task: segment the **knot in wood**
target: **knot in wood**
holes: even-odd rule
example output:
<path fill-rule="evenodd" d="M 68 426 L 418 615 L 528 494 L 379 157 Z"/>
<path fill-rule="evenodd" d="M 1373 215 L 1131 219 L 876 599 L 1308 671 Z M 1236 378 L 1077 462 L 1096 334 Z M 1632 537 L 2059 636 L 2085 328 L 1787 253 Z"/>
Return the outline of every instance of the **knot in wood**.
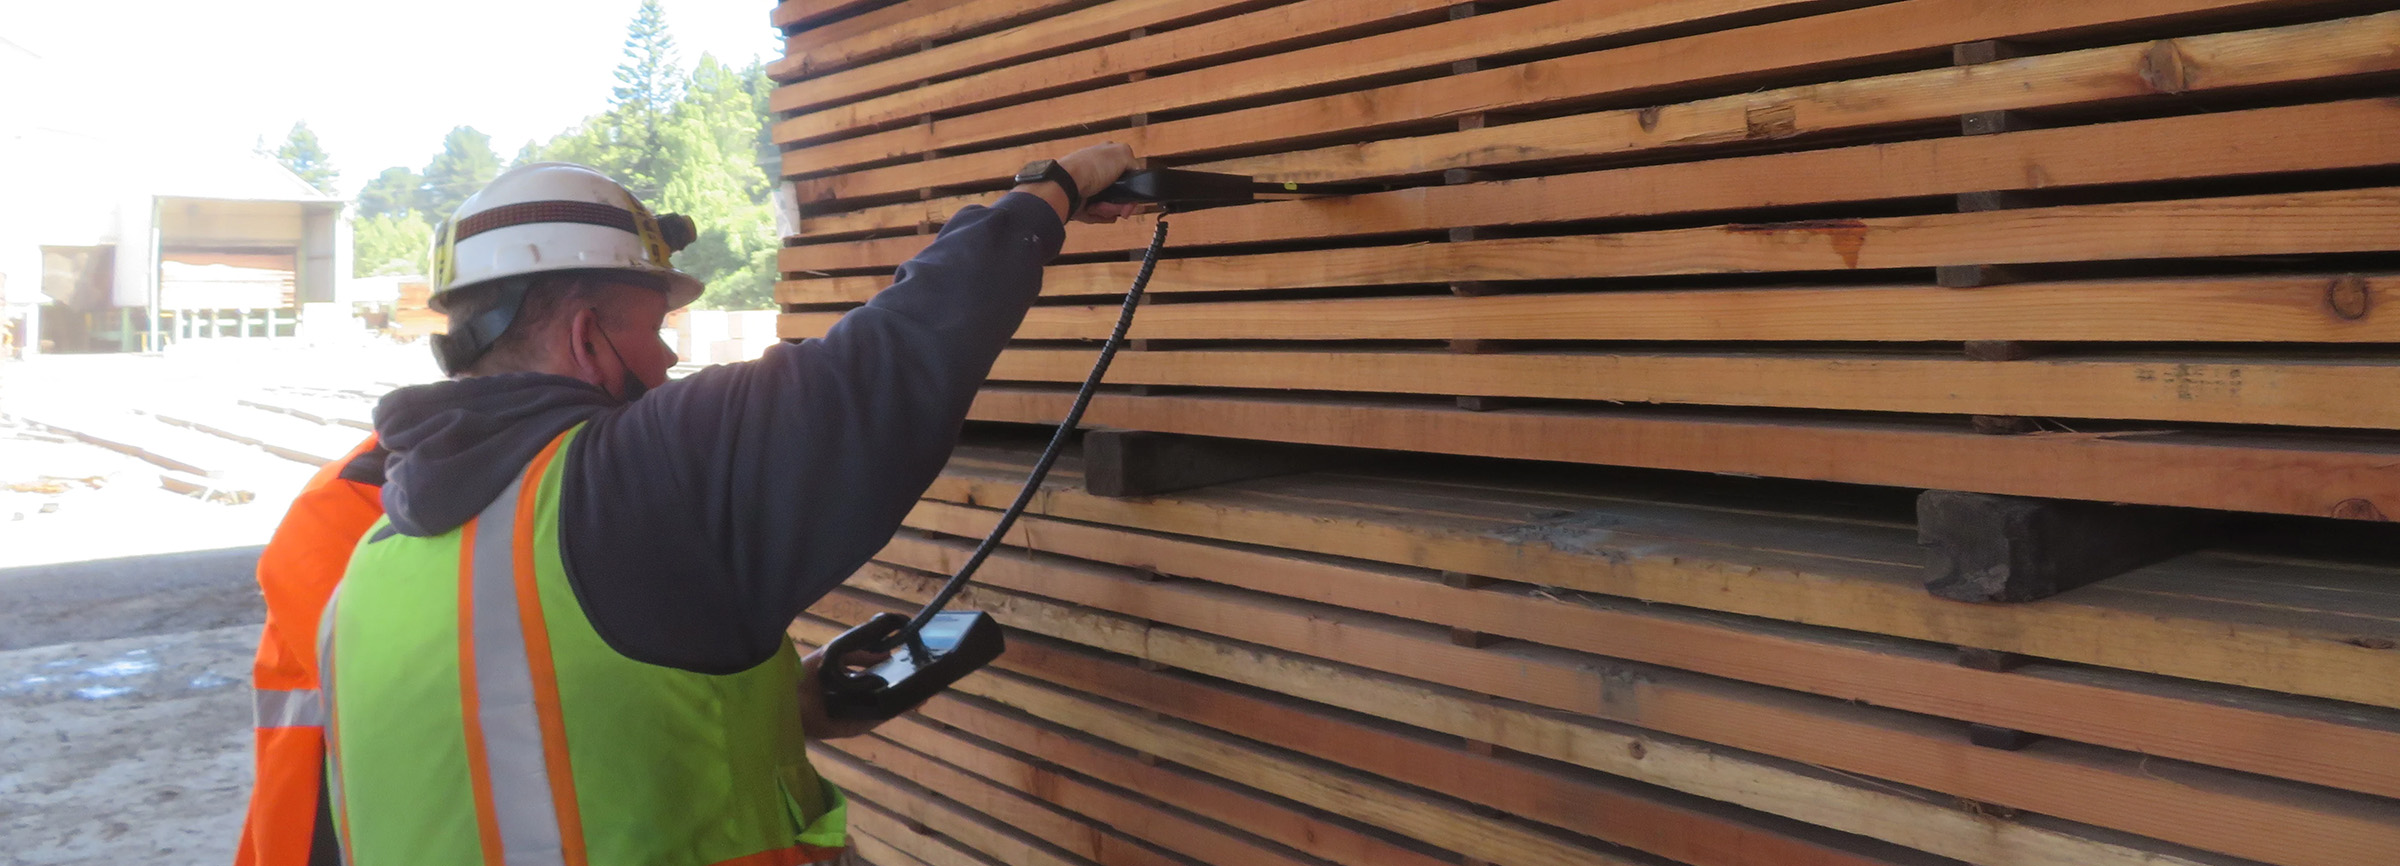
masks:
<path fill-rule="evenodd" d="M 2371 310 L 2372 296 L 2365 278 L 2359 275 L 2352 274 L 2337 278 L 2330 282 L 2326 291 L 2326 304 L 2329 311 L 2338 318 L 2349 322 L 2365 319 Z"/>
<path fill-rule="evenodd" d="M 2190 86 L 2191 71 L 2188 58 L 2184 56 L 2175 40 L 2162 40 L 2151 43 L 2139 66 L 2138 74 L 2147 88 L 2157 93 L 2178 94 L 2187 91 Z"/>
<path fill-rule="evenodd" d="M 2390 520 L 2373 501 L 2362 498 L 2350 498 L 2336 504 L 2330 513 L 2332 517 L 2340 519 L 2385 522 Z"/>

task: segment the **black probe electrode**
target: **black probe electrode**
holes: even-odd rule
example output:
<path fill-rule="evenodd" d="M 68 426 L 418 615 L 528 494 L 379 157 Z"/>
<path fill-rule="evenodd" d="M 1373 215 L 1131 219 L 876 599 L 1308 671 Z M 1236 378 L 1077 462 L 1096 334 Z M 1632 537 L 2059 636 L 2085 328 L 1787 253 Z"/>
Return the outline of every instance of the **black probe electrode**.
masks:
<path fill-rule="evenodd" d="M 824 644 L 825 667 L 820 672 L 829 715 L 844 720 L 886 720 L 901 715 L 999 656 L 1005 647 L 1000 624 L 983 611 L 944 611 L 1023 513 L 1074 432 L 1127 333 L 1167 235 L 1168 224 L 1162 213 L 1115 325 L 1069 409 L 1014 500 L 973 553 L 912 619 L 884 611 Z M 1338 195 L 1372 190 L 1354 185 L 1262 183 L 1245 176 L 1170 169 L 1153 169 L 1129 173 L 1091 198 L 1095 202 L 1160 204 L 1166 213 L 1250 202 L 1279 195 Z M 851 671 L 839 663 L 844 654 L 859 651 L 889 651 L 890 658 L 868 669 Z"/>

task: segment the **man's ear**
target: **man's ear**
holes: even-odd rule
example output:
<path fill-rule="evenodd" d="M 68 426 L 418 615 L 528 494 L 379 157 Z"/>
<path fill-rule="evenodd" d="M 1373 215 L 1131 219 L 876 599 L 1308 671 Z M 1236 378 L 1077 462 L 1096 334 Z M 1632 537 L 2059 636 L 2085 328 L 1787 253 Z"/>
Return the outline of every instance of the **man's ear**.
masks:
<path fill-rule="evenodd" d="M 571 374 L 577 378 L 604 389 L 608 380 L 602 360 L 607 354 L 601 345 L 600 320 L 595 310 L 587 307 L 572 314 L 566 324 L 566 343 Z"/>

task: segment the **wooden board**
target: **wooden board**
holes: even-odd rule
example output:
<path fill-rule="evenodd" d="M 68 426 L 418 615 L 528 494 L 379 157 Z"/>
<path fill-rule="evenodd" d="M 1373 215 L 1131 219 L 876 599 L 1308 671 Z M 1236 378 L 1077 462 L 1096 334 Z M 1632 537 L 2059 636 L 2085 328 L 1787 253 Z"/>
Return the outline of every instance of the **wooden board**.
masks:
<path fill-rule="evenodd" d="M 913 780 L 897 777 L 837 750 L 835 742 L 821 741 L 811 747 L 811 761 L 823 777 L 860 798 L 892 811 L 896 816 L 933 830 L 993 859 L 1014 866 L 1109 866 L 1140 861 L 1096 862 L 1063 849 L 1026 828 L 1013 827 L 962 804 L 918 787 Z M 1081 831 L 1060 839 L 1070 843 L 1107 834 L 1084 824 Z M 1152 866 L 1172 866 L 1173 860 L 1150 859 Z M 1122 850 L 1142 852 L 1139 847 Z"/>
<path fill-rule="evenodd" d="M 984 567 L 984 585 L 1030 593 L 1241 640 L 1748 750 L 2288 866 L 2376 863 L 2400 836 L 2400 806 L 2370 798 L 2332 795 L 2319 788 L 2235 776 L 2206 768 L 2052 740 L 2014 753 L 1969 745 L 1962 730 L 1912 716 L 1516 643 L 1473 649 L 1451 645 L 1444 630 L 1185 582 L 1154 583 L 1110 569 L 1067 563 L 1038 564 L 993 559 Z M 939 581 L 928 573 L 862 574 L 860 585 L 904 599 L 929 597 Z M 912 565 L 937 567 L 951 555 L 930 549 Z M 1000 616 L 1015 623 L 1025 604 L 1023 599 Z M 898 540 L 885 556 L 912 543 Z"/>
<path fill-rule="evenodd" d="M 996 823 L 1064 850 L 1068 854 L 1096 864 L 1122 864 L 1126 866 L 1177 866 L 1182 862 L 1162 851 L 1140 844 L 1125 834 L 1147 828 L 1143 816 L 1120 814 L 1127 821 L 1098 823 L 1064 805 L 1048 803 L 1057 793 L 1042 797 L 1024 788 L 1015 789 L 883 737 L 864 736 L 818 742 L 818 750 L 838 753 L 933 792 Z M 1244 846 L 1266 866 L 1308 866 L 1295 858 L 1273 859 L 1270 852 L 1231 834 L 1218 833 L 1210 841 L 1233 850 Z M 952 752 L 952 757 L 1010 764 L 1006 759 L 987 753 Z M 1118 805 L 1129 812 L 1147 810 L 1119 801 Z M 1059 782 L 1073 794 L 1072 782 Z M 1121 832 L 1104 832 L 1104 826 Z"/>
<path fill-rule="evenodd" d="M 2400 447 L 2372 440 L 2217 437 L 2161 431 L 1986 436 L 1967 429 L 1891 422 L 1745 419 L 1713 415 L 1591 410 L 1530 409 L 1483 413 L 1392 401 L 1307 402 L 1249 397 L 1129 397 L 1106 393 L 1094 400 L 1083 424 L 1230 438 L 1711 472 L 2029 496 L 2377 520 L 2400 511 L 2400 480 L 2387 471 Z M 982 391 L 969 415 L 970 419 L 1054 425 L 1062 418 L 1071 394 L 995 387 Z"/>
<path fill-rule="evenodd" d="M 1089 42 L 1122 39 L 1129 33 L 1146 27 L 1181 24 L 1192 18 L 1255 6 L 1260 0 L 1118 0 L 1052 15 L 1006 30 L 921 51 L 900 62 L 873 64 L 856 69 L 814 75 L 777 88 L 770 96 L 769 111 L 795 112 L 917 85 L 932 79 L 973 73 L 1020 58 Z"/>
<path fill-rule="evenodd" d="M 1067 728 L 1045 724 L 986 702 L 955 694 L 935 699 L 918 711 L 923 718 L 1102 781 L 1190 810 L 1196 815 L 1239 828 L 1310 855 L 1351 866 L 1451 866 L 1452 861 L 1362 830 L 1339 818 L 1313 815 L 1284 800 L 1179 767 L 1143 761 L 1136 754 L 1110 748 Z M 1042 786 L 1028 783 L 1019 789 L 1039 791 Z"/>
<path fill-rule="evenodd" d="M 959 791 L 980 799 L 1003 799 L 1015 792 L 1081 816 L 1090 821 L 1203 861 L 1213 858 L 1272 866 L 1320 866 L 1323 862 L 1262 841 L 1238 830 L 1198 821 L 1117 791 L 993 750 L 984 744 L 911 718 L 885 726 L 880 737 L 857 738 L 835 746 L 874 765 L 960 798 Z"/>
<path fill-rule="evenodd" d="M 2042 189 L 2400 164 L 2400 149 L 2377 141 L 2343 145 L 2334 131 L 2363 125 L 2400 127 L 2400 107 L 2383 101 L 2364 101 L 1853 147 L 1600 171 L 1210 210 L 1174 217 L 1170 239 L 1179 249 L 1224 244 L 1375 235 L 1484 226 L 1517 226 L 1566 221 L 1648 217 L 1811 203 L 1875 201 L 1995 190 Z M 785 248 L 779 265 L 786 272 L 890 268 L 920 250 L 930 239 L 906 237 Z M 1145 246 L 1152 231 L 1142 220 L 1071 234 L 1066 247 L 1069 252 L 1124 250 Z M 1788 236 L 1833 250 L 1836 241 L 1864 256 L 1866 245 L 1843 224 L 1790 227 Z M 2289 136 L 2298 129 L 2325 134 L 2324 144 L 2291 149 Z M 2157 147 L 2174 141 L 2176 160 L 2154 159 Z M 2218 255 L 2248 254 L 2238 243 Z"/>
<path fill-rule="evenodd" d="M 2400 838 L 2399 565 L 2373 526 L 2400 508 L 2394 391 L 2400 225 L 2400 10 L 2348 0 L 1539 0 L 1488 4 L 1335 0 L 815 0 L 815 27 L 791 29 L 774 131 L 801 218 L 779 252 L 780 335 L 817 338 L 1023 163 L 1101 141 L 1125 141 L 1148 163 L 1304 181 L 1363 182 L 1375 192 L 1179 213 L 1129 345 L 1091 411 L 1093 473 L 1069 460 L 959 602 L 1011 626 L 1010 653 L 880 735 L 822 749 L 856 796 L 863 849 L 905 864 L 1400 864 L 2385 866 Z M 1110 325 L 1153 224 L 1076 225 L 970 414 L 977 445 L 958 455 L 873 562 L 793 625 L 802 641 L 927 598 L 1017 491 L 1033 426 L 1055 423 Z M 1935 598 L 1912 503 L 1922 491 L 2121 512 L 2208 509 L 2208 544 L 2017 604 Z M 1186 484 L 1131 485 L 1110 444 L 1210 442 Z M 1275 443 L 1301 460 L 1260 478 L 1255 455 Z"/>
<path fill-rule="evenodd" d="M 894 4 L 839 21 L 804 30 L 787 37 L 785 57 L 769 65 L 769 77 L 786 80 L 822 74 L 886 56 L 915 50 L 934 41 L 1029 20 L 1063 9 L 1070 9 L 1092 0 L 905 0 Z"/>
<path fill-rule="evenodd" d="M 1023 547 L 1473 631 L 1873 704 L 2388 796 L 2400 796 L 2400 713 L 2377 720 L 2332 718 L 2295 705 L 2287 712 L 2214 700 L 2207 693 L 2128 689 L 2123 684 L 1974 670 L 1957 665 L 1948 652 L 1897 642 L 1871 642 L 1853 634 L 1776 628 L 1747 620 L 1689 615 L 1599 596 L 1548 596 L 1514 584 L 1502 589 L 1460 589 L 1425 575 L 1032 517 L 1022 521 L 1011 542 Z M 981 537 L 996 513 L 928 501 L 910 515 L 908 526 L 956 536 Z M 2340 634 L 2333 621 L 2319 634 Z"/>
<path fill-rule="evenodd" d="M 947 147 L 956 148 L 1082 124 L 1123 119 L 1129 106 L 1148 111 L 1190 108 L 1396 74 L 1444 68 L 1453 61 L 1628 34 L 1786 5 L 1798 5 L 1809 0 L 1553 0 L 1539 4 L 1255 58 L 1074 93 L 1068 96 L 1004 107 L 921 126 L 864 135 L 791 152 L 820 169 L 856 165 Z M 774 126 L 775 141 L 790 144 L 811 140 L 804 126 L 782 121 Z M 1370 4 L 1380 0 L 1339 0 Z"/>
<path fill-rule="evenodd" d="M 852 15 L 864 10 L 888 3 L 888 0 L 782 0 L 771 13 L 771 25 L 787 31 L 815 25 L 842 16 Z"/>
<path fill-rule="evenodd" d="M 1249 389 L 1295 389 L 1650 403 L 1813 408 L 1932 414 L 1973 414 L 2400 429 L 2400 406 L 2383 398 L 2400 392 L 2400 367 L 2386 360 L 2236 360 L 2075 358 L 1998 364 L 1971 360 L 1867 355 L 1647 355 L 1512 353 L 1457 357 L 1438 351 L 1190 351 L 1122 352 L 1108 373 L 1110 383 Z M 1000 381 L 1080 383 L 1091 367 L 1096 351 L 1017 348 L 1002 355 L 991 376 Z"/>
<path fill-rule="evenodd" d="M 1141 658 L 1384 718 L 1401 720 L 1523 753 L 1609 772 L 1903 844 L 1982 866 L 2027 866 L 2068 862 L 2105 866 L 2152 866 L 2194 863 L 2175 851 L 2077 835 L 2087 829 L 2050 822 L 2034 824 L 1959 808 L 1954 801 L 1884 783 L 1835 774 L 1648 731 L 1632 730 L 1489 700 L 1479 695 L 1245 645 L 1225 644 L 1171 629 L 1145 632 Z M 1097 689 L 1099 680 L 1084 671 L 1116 665 L 1019 633 L 1013 646 L 1039 648 L 1005 655 L 998 666 L 1043 680 L 1066 681 Z M 1189 702 L 1190 679 L 1161 680 L 1157 688 L 1111 693 L 1145 708 L 1169 711 Z M 1111 632 L 1108 615 L 1084 610 L 1061 619 L 1011 618 L 1011 623 L 1056 623 L 1074 631 L 1083 642 Z M 844 621 L 897 606 L 845 591 L 827 598 L 819 610 Z M 793 629 L 804 640 L 826 640 L 840 628 L 804 617 Z M 952 708 L 966 699 L 949 696 L 928 704 L 927 715 L 950 723 L 961 717 Z M 992 695 L 990 675 L 962 681 L 954 694 Z M 1151 743 L 1135 728 L 1133 736 L 1112 739 L 1130 748 L 1146 749 Z"/>
<path fill-rule="evenodd" d="M 1625 47 L 1355 92 L 938 159 L 897 167 L 845 172 L 802 182 L 802 201 L 838 199 L 1003 178 L 1023 162 L 1103 140 L 1120 139 L 1145 154 L 1165 157 L 1373 130 L 1473 113 L 1524 110 L 1558 102 L 1713 83 L 1734 94 L 1752 91 L 1762 76 L 1804 70 L 1853 58 L 1939 50 L 1956 43 L 2027 36 L 2051 29 L 2194 4 L 2008 4 L 1982 0 L 1911 0 L 1851 11 Z M 2001 92 L 2040 94 L 2066 87 L 2055 99 L 2068 102 L 2160 95 L 2152 54 L 2204 62 L 2212 75 L 2176 79 L 2185 89 L 2211 89 L 2219 72 L 2234 86 L 2373 70 L 2393 21 L 2377 18 L 2373 24 L 2291 32 L 2251 46 L 2219 36 L 2141 44 L 2136 52 L 2082 71 L 2037 56 L 1926 81 L 1928 90 L 1949 90 L 1973 78 L 1993 78 Z M 1804 91 L 1759 103 L 1762 134 L 1773 135 L 1788 104 L 1797 133 Z M 821 160 L 793 153 L 785 155 L 784 174 L 800 178 L 828 170 Z M 1854 106 L 1907 104 L 1872 91 L 1839 100 Z M 2330 66 L 2274 72 L 2322 49 Z M 1897 121 L 1950 114 L 1958 105 L 1941 105 L 1932 116 L 1895 107 Z M 1659 109 L 1657 128 L 1673 132 L 1667 108 Z M 1744 103 L 1743 138 L 1751 138 L 1750 104 Z M 2206 4 L 2254 10 L 2262 3 Z M 2008 107 L 2005 100 L 1983 103 L 1987 110 Z"/>
<path fill-rule="evenodd" d="M 1322 43 L 1438 19 L 1447 3 L 1440 0 L 1301 0 L 1293 3 L 1170 30 L 1164 33 L 1105 45 L 800 114 L 777 124 L 776 131 L 788 142 L 805 141 L 917 121 L 921 117 L 991 106 L 1027 94 L 1108 81 L 1151 70 L 1202 62 L 1237 53 L 1254 53 L 1270 45 Z M 908 63 L 918 69 L 946 69 L 926 63 Z M 1277 34 L 1274 41 L 1261 45 L 1261 33 Z"/>
<path fill-rule="evenodd" d="M 1286 477 L 1134 501 L 1092 497 L 1057 476 L 1028 509 L 1031 514 L 1337 556 L 1959 646 L 1990 648 L 2033 657 L 2400 708 L 2400 694 L 2384 687 L 2400 677 L 2400 656 L 2372 649 L 2382 634 L 2349 632 L 2363 624 L 2333 614 L 2351 609 L 2368 590 L 2392 583 L 2389 569 L 2346 568 L 2218 554 L 2187 557 L 2035 605 L 1965 605 L 1932 598 L 1921 589 L 1911 528 L 1774 513 L 1738 505 L 1715 508 L 1648 502 L 1640 490 L 1616 495 L 1550 496 L 1529 492 L 1491 493 L 1436 484 L 1344 487 L 1324 476 Z M 957 462 L 927 493 L 935 501 L 975 504 L 1011 501 L 1029 458 L 973 468 Z M 2344 587 L 2335 600 L 2304 606 L 2293 592 L 2259 597 L 2247 605 L 2198 603 L 2263 577 L 2280 578 L 2265 585 Z M 1416 512 L 1396 502 L 1458 502 L 1470 493 L 1516 504 L 1480 507 L 1474 515 Z M 2272 613 L 2295 610 L 2344 630 L 2312 631 Z M 2037 665 L 2018 669 L 2025 675 L 2050 675 Z"/>
<path fill-rule="evenodd" d="M 1988 287 L 1969 291 L 1921 286 L 1796 287 L 1344 299 L 1156 304 L 1143 307 L 1128 336 L 1135 339 L 1409 340 L 1876 341 L 2063 340 L 2074 341 L 2382 343 L 2400 341 L 2400 318 L 2382 312 L 2400 300 L 2400 278 L 2378 274 L 2354 275 L 2073 281 Z M 1024 339 L 1101 339 L 1113 324 L 1120 305 L 1035 307 L 1017 333 Z M 1163 262 L 1150 292 L 1210 291 L 1212 275 L 1206 268 L 1168 268 Z M 821 313 L 786 314 L 779 324 L 784 337 L 820 336 L 833 320 Z M 1052 281 L 1044 290 L 1072 291 Z"/>
<path fill-rule="evenodd" d="M 1652 788 L 1529 766 L 1504 758 L 1472 754 L 1456 741 L 1443 743 L 1397 734 L 1263 699 L 1244 699 L 1229 692 L 1192 689 L 1183 692 L 1214 715 L 1176 715 L 1218 729 L 1237 727 L 1245 736 L 1320 759 L 1368 771 L 1376 776 L 1489 806 L 1520 819 L 1535 821 L 1698 866 L 1758 863 L 1804 864 L 1860 864 L 1909 862 L 1903 851 L 1882 846 L 1841 843 L 1801 825 L 1750 814 Z M 901 755 L 836 746 L 923 784 L 950 792 L 949 773 Z M 1242 855 L 1235 840 L 1220 839 L 1185 852 L 1246 863 L 1275 863 L 1263 848 Z M 1047 780 L 1017 787 L 1053 794 Z"/>

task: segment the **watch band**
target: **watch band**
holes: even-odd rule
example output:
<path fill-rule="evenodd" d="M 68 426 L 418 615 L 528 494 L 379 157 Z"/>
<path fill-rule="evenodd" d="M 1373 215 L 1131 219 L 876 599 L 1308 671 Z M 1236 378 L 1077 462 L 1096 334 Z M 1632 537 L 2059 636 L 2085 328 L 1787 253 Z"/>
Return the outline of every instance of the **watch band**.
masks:
<path fill-rule="evenodd" d="M 1041 160 L 1026 166 L 1014 179 L 1020 184 L 1041 181 L 1055 182 L 1066 195 L 1068 205 L 1066 213 L 1070 219 L 1081 210 L 1083 196 L 1071 174 L 1055 160 Z"/>

